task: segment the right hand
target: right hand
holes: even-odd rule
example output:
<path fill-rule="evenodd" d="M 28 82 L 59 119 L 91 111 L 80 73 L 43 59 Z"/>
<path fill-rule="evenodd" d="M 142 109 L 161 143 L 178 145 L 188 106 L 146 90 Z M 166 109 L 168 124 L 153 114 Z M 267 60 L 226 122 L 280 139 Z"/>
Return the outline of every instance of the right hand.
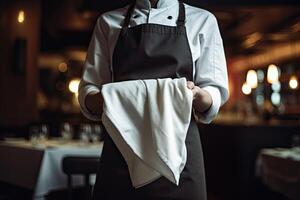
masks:
<path fill-rule="evenodd" d="M 94 115 L 101 116 L 103 111 L 103 101 L 104 101 L 102 96 L 100 92 L 99 93 L 93 94 L 88 94 L 85 99 L 85 103 L 86 107 L 89 111 L 90 113 Z"/>

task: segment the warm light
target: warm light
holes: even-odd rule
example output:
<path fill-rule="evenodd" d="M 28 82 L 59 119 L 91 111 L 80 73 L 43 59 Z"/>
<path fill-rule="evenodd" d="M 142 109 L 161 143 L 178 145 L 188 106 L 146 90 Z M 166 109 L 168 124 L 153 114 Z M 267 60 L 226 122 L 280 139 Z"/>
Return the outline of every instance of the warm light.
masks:
<path fill-rule="evenodd" d="M 72 93 L 76 93 L 74 94 L 78 93 L 78 89 L 80 81 L 80 79 L 76 79 L 78 78 L 71 80 L 69 84 L 69 89 Z"/>
<path fill-rule="evenodd" d="M 253 33 L 247 36 L 244 42 L 243 43 L 244 47 L 249 48 L 254 46 L 258 41 L 262 39 L 262 34 L 258 32 L 254 32 L 256 33 Z"/>
<path fill-rule="evenodd" d="M 294 33 L 296 33 L 300 31 L 300 22 L 298 22 L 291 27 L 291 28 Z"/>
<path fill-rule="evenodd" d="M 20 10 L 18 14 L 18 21 L 19 23 L 23 23 L 25 20 L 25 12 L 22 10 Z"/>
<path fill-rule="evenodd" d="M 58 70 L 61 72 L 66 72 L 68 68 L 67 64 L 63 62 L 58 65 Z"/>
<path fill-rule="evenodd" d="M 229 87 L 228 88 L 228 95 L 230 98 L 231 94 L 233 94 L 233 88 L 234 90 L 232 82 L 230 79 L 228 82 Z"/>
<path fill-rule="evenodd" d="M 249 95 L 251 92 L 251 87 L 245 82 L 242 87 L 242 91 L 245 95 Z"/>
<path fill-rule="evenodd" d="M 297 89 L 298 87 L 298 80 L 296 76 L 294 75 L 292 76 L 291 77 L 289 81 L 289 87 L 292 89 Z"/>
<path fill-rule="evenodd" d="M 258 81 L 257 74 L 255 70 L 249 70 L 247 73 L 246 80 L 247 84 L 252 88 L 256 88 L 258 83 Z"/>
<path fill-rule="evenodd" d="M 279 71 L 277 66 L 273 64 L 272 64 L 268 66 L 267 75 L 267 79 L 268 83 L 272 84 L 273 83 L 278 82 L 279 78 Z"/>
<path fill-rule="evenodd" d="M 92 12 L 88 11 L 84 11 L 82 14 L 83 18 L 88 19 L 92 18 L 93 16 Z"/>

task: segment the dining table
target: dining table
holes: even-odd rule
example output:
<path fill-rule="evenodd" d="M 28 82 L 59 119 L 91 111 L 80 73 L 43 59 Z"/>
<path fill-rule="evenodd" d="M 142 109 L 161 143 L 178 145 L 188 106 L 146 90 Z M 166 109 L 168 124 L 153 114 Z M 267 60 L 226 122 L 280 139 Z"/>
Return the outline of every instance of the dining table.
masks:
<path fill-rule="evenodd" d="M 262 182 L 272 190 L 285 196 L 289 199 L 296 200 L 300 200 L 300 147 L 293 147 L 291 148 L 266 148 L 261 150 L 258 156 L 256 164 L 256 172 L 257 176 L 261 178 Z"/>
<path fill-rule="evenodd" d="M 96 142 L 92 143 L 79 140 L 69 140 L 67 141 L 60 138 L 52 138 L 37 142 L 33 142 L 22 138 L 8 138 L 3 141 L 0 141 L 0 181 L 6 183 L 28 189 L 33 191 L 33 199 L 44 199 L 47 194 L 52 191 L 55 190 L 67 188 L 67 177 L 62 170 L 62 161 L 65 156 L 101 156 L 103 144 L 103 142 Z M 84 178 L 78 174 L 73 177 L 73 185 L 75 186 L 84 185 Z M 95 175 L 92 175 L 91 180 L 92 185 L 95 181 Z"/>

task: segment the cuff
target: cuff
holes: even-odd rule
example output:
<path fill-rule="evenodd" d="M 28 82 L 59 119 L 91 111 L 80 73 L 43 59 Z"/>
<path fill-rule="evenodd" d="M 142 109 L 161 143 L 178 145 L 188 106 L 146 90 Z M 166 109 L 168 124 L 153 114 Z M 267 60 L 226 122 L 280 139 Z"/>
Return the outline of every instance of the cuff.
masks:
<path fill-rule="evenodd" d="M 221 96 L 220 92 L 218 88 L 213 86 L 208 86 L 201 88 L 205 90 L 211 95 L 212 99 L 212 104 L 208 110 L 206 112 L 200 113 L 194 111 L 195 118 L 201 122 L 207 124 L 211 122 L 217 115 L 220 107 L 221 105 Z"/>
<path fill-rule="evenodd" d="M 101 120 L 101 116 L 95 115 L 90 112 L 87 108 L 85 103 L 85 99 L 88 94 L 95 94 L 100 92 L 100 89 L 97 87 L 93 85 L 87 85 L 85 86 L 80 88 L 78 92 L 78 100 L 80 105 L 81 111 L 85 117 L 86 117 L 91 120 L 95 121 L 99 121 Z"/>

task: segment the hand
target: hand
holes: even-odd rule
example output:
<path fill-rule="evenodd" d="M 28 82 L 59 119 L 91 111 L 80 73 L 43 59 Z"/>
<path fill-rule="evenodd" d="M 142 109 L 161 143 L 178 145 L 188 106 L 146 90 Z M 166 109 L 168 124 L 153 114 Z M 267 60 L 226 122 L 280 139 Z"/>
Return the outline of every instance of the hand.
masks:
<path fill-rule="evenodd" d="M 197 99 L 196 98 L 200 92 L 199 90 L 201 90 L 200 87 L 193 85 L 195 84 L 191 81 L 187 81 L 187 86 L 191 91 L 192 89 L 193 95 L 193 99 Z"/>
<path fill-rule="evenodd" d="M 195 84 L 191 81 L 187 81 L 187 87 L 192 90 L 193 94 L 193 105 L 194 109 L 198 112 L 204 112 L 208 110 L 211 107 L 212 103 L 212 98 L 210 94 L 205 90 L 200 88 L 200 87 L 193 85 Z"/>
<path fill-rule="evenodd" d="M 104 101 L 102 96 L 100 92 L 99 93 L 93 94 L 88 94 L 86 97 L 85 102 L 86 106 L 90 113 L 94 115 L 101 116 L 101 115 L 103 111 L 103 101 Z"/>

